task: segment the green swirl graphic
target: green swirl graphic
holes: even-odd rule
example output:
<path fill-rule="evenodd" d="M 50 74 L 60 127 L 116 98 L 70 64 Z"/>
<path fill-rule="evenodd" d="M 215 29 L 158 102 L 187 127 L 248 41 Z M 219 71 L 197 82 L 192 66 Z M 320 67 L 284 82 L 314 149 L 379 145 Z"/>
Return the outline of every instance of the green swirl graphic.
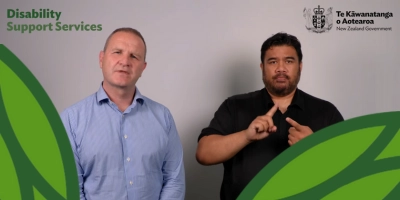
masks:
<path fill-rule="evenodd" d="M 40 84 L 33 75 L 16 56 L 3 45 L 0 45 L 0 154 L 1 158 L 0 181 L 0 200 L 16 200 L 21 199 L 25 200 L 42 199 L 66 199 L 70 200 L 79 199 L 78 179 L 72 152 L 66 133 L 58 113 L 48 96 Z"/>
<path fill-rule="evenodd" d="M 306 200 L 320 199 L 324 200 L 339 199 L 400 199 L 400 122 L 400 112 L 387 112 L 353 118 L 326 128 L 313 134 L 285 151 L 264 168 L 248 185 L 239 196 L 237 200 L 260 199 L 267 200 L 271 199 L 300 200 Z"/>

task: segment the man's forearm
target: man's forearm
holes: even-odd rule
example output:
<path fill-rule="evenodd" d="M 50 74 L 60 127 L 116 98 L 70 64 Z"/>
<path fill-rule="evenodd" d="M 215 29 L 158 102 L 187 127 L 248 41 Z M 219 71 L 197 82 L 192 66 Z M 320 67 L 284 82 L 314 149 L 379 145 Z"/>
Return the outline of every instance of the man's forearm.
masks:
<path fill-rule="evenodd" d="M 230 159 L 235 155 L 242 149 L 250 143 L 247 139 L 244 130 L 236 133 L 225 136 L 219 135 L 211 135 L 202 137 L 199 142 L 196 154 L 196 158 L 198 162 L 204 165 L 211 165 L 218 164 Z"/>

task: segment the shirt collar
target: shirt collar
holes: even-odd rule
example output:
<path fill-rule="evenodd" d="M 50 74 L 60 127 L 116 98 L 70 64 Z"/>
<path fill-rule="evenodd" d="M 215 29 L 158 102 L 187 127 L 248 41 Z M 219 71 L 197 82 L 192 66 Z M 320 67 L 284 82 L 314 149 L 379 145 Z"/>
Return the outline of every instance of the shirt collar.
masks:
<path fill-rule="evenodd" d="M 100 104 L 101 103 L 104 101 L 110 101 L 110 99 L 106 92 L 104 90 L 103 86 L 103 82 L 102 82 L 97 92 L 96 93 L 97 102 Z M 144 100 L 144 96 L 142 95 L 137 87 L 135 87 L 134 101 L 133 99 L 132 104 L 137 101 L 138 102 L 141 104 L 143 104 Z"/>
<path fill-rule="evenodd" d="M 303 92 L 299 89 L 297 87 L 291 103 L 289 106 L 290 107 L 296 106 L 303 110 L 305 109 L 304 106 L 304 99 Z M 263 88 L 262 90 L 264 98 L 268 106 L 268 109 L 272 107 L 274 104 L 270 95 L 266 89 L 267 88 Z"/>

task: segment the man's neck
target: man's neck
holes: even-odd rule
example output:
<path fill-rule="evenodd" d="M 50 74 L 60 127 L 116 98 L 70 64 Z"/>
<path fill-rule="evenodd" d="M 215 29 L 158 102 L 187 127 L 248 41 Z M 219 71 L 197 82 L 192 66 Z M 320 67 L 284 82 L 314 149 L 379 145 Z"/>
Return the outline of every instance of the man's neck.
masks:
<path fill-rule="evenodd" d="M 279 106 L 279 110 L 283 113 L 285 113 L 288 107 L 291 103 L 295 93 L 297 89 L 296 89 L 289 94 L 285 96 L 277 96 L 270 93 L 269 93 L 271 97 L 274 104 L 278 104 Z"/>
<path fill-rule="evenodd" d="M 111 86 L 107 84 L 103 84 L 103 88 L 106 93 L 109 97 L 111 101 L 115 103 L 120 111 L 123 112 L 131 105 L 134 98 L 135 92 L 135 86 L 123 88 L 115 87 Z"/>

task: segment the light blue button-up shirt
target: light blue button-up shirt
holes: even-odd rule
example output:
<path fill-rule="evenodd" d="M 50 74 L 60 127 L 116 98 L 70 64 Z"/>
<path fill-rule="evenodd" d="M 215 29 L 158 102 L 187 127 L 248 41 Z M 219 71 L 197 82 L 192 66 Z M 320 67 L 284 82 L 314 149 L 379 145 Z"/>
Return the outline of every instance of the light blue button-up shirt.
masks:
<path fill-rule="evenodd" d="M 111 101 L 101 86 L 99 90 L 95 93 L 68 108 L 61 113 L 61 117 L 67 132 L 75 158 L 78 173 L 80 189 L 80 199 L 93 200 L 157 200 L 161 199 L 178 200 L 184 199 L 185 191 L 185 180 L 182 145 L 172 116 L 169 110 L 164 106 L 140 94 L 137 88 L 133 102 L 124 112 L 119 111 L 118 107 Z"/>

